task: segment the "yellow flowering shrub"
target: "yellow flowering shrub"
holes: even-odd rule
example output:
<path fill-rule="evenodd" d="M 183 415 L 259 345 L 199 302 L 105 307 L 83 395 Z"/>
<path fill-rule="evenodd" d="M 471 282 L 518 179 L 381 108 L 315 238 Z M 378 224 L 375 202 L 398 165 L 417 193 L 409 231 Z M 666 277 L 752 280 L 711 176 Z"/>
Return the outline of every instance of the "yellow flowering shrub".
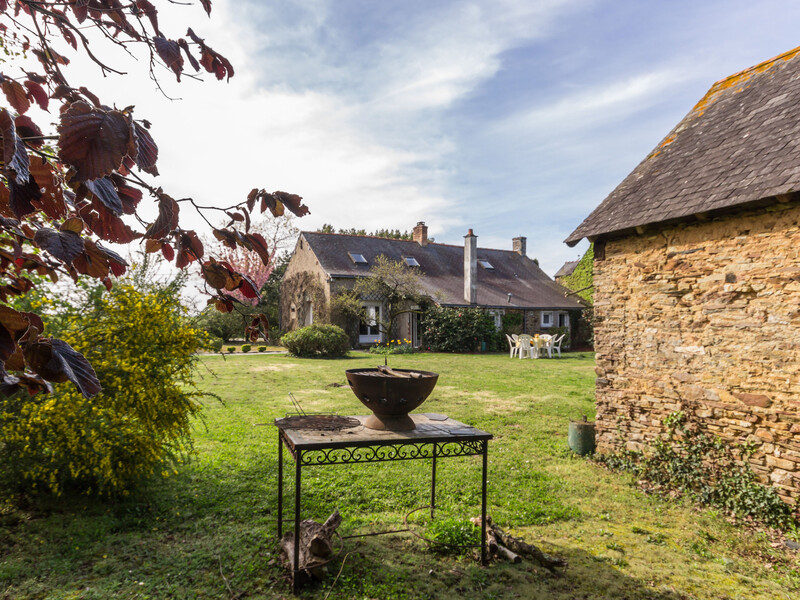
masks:
<path fill-rule="evenodd" d="M 53 395 L 20 395 L 0 401 L 0 470 L 14 488 L 60 494 L 67 489 L 106 495 L 126 495 L 137 482 L 154 475 L 168 475 L 192 452 L 191 417 L 201 409 L 198 400 L 201 394 L 193 384 L 195 351 L 205 343 L 205 333 L 191 327 L 172 287 L 143 291 L 130 284 L 120 283 L 108 294 L 91 302 L 88 309 L 76 311 L 61 323 L 59 335 L 91 361 L 104 390 L 91 400 L 83 397 L 72 384 L 58 384 Z"/>

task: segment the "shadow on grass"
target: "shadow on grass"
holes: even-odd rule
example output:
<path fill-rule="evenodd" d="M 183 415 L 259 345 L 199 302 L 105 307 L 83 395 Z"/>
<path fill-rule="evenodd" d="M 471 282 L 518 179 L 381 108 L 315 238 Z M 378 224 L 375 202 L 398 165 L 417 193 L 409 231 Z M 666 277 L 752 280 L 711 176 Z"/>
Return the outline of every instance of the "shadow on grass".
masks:
<path fill-rule="evenodd" d="M 349 540 L 341 555 L 328 566 L 329 575 L 323 582 L 307 584 L 299 595 L 304 598 L 317 598 L 329 593 L 331 600 L 367 597 L 395 600 L 514 598 L 560 600 L 606 598 L 637 600 L 679 600 L 686 597 L 666 587 L 657 588 L 654 583 L 640 580 L 627 575 L 605 558 L 594 556 L 579 548 L 563 547 L 557 549 L 558 555 L 568 560 L 568 568 L 552 573 L 532 562 L 525 560 L 518 564 L 493 561 L 484 568 L 478 564 L 477 555 L 458 558 L 436 557 L 417 538 L 384 536 L 383 538 L 364 538 L 360 540 Z"/>

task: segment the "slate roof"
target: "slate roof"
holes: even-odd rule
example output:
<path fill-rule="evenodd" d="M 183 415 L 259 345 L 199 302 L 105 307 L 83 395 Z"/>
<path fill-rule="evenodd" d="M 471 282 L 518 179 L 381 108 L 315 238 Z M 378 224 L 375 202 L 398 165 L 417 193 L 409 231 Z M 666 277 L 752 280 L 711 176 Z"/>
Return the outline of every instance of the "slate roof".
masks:
<path fill-rule="evenodd" d="M 463 276 L 464 246 L 433 243 L 422 246 L 416 242 L 373 237 L 313 232 L 301 232 L 301 239 L 305 239 L 319 261 L 321 267 L 333 278 L 366 276 L 377 257 L 382 254 L 395 261 L 411 256 L 418 261 L 423 275 L 422 283 L 428 293 L 439 303 L 446 306 L 469 306 L 464 299 L 464 281 Z M 537 309 L 581 309 L 585 306 L 577 301 L 574 296 L 564 297 L 570 291 L 549 278 L 534 261 L 513 251 L 477 248 L 477 260 L 488 260 L 494 269 L 489 271 L 478 265 L 477 303 L 484 307 Z M 361 253 L 367 261 L 366 265 L 356 265 L 347 253 Z M 508 303 L 508 293 L 513 295 Z"/>
<path fill-rule="evenodd" d="M 580 260 L 575 261 L 569 261 L 565 262 L 559 270 L 555 273 L 554 278 L 564 277 L 569 275 L 573 273 Z"/>
<path fill-rule="evenodd" d="M 700 213 L 713 212 L 800 190 L 800 47 L 717 82 L 686 116 L 564 242 L 572 246 L 585 237 L 593 239 L 601 235 L 626 232 L 635 227 L 679 219 Z"/>

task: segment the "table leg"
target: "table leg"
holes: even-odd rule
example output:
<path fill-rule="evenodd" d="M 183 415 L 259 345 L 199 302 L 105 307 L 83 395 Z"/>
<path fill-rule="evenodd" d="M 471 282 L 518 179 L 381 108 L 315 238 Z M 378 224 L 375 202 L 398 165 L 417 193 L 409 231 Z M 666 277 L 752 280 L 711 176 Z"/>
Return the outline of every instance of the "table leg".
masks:
<path fill-rule="evenodd" d="M 482 480 L 482 496 L 481 519 L 482 526 L 481 539 L 481 564 L 486 565 L 488 561 L 487 558 L 486 537 L 487 523 L 487 517 L 486 513 L 487 509 L 487 477 L 488 455 L 488 441 L 483 441 Z"/>
<path fill-rule="evenodd" d="M 298 584 L 297 577 L 299 573 L 300 532 L 301 488 L 301 480 L 302 450 L 297 449 L 296 454 L 295 479 L 295 491 L 294 538 L 292 579 L 293 593 L 298 592 Z"/>
<path fill-rule="evenodd" d="M 433 443 L 432 470 L 431 497 L 430 506 L 431 510 L 430 514 L 433 521 L 436 502 L 436 481 L 437 459 L 437 451 L 438 443 Z"/>
<path fill-rule="evenodd" d="M 279 541 L 282 537 L 283 529 L 283 447 L 282 438 L 280 429 L 278 429 L 278 499 L 277 514 L 278 518 L 277 531 Z"/>

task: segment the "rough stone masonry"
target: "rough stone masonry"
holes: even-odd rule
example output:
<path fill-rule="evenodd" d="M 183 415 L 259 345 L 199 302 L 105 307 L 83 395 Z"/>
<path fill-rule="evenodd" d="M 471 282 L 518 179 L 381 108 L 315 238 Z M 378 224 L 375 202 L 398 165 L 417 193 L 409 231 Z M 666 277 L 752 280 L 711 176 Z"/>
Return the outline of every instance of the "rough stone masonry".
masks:
<path fill-rule="evenodd" d="M 698 222 L 680 224 L 606 242 L 604 259 L 594 262 L 597 371 L 597 427 L 599 451 L 643 448 L 663 431 L 662 419 L 676 410 L 690 410 L 707 430 L 733 442 L 756 442 L 759 447 L 751 459 L 752 467 L 764 483 L 771 484 L 787 502 L 800 496 L 800 204 L 787 203 Z"/>

